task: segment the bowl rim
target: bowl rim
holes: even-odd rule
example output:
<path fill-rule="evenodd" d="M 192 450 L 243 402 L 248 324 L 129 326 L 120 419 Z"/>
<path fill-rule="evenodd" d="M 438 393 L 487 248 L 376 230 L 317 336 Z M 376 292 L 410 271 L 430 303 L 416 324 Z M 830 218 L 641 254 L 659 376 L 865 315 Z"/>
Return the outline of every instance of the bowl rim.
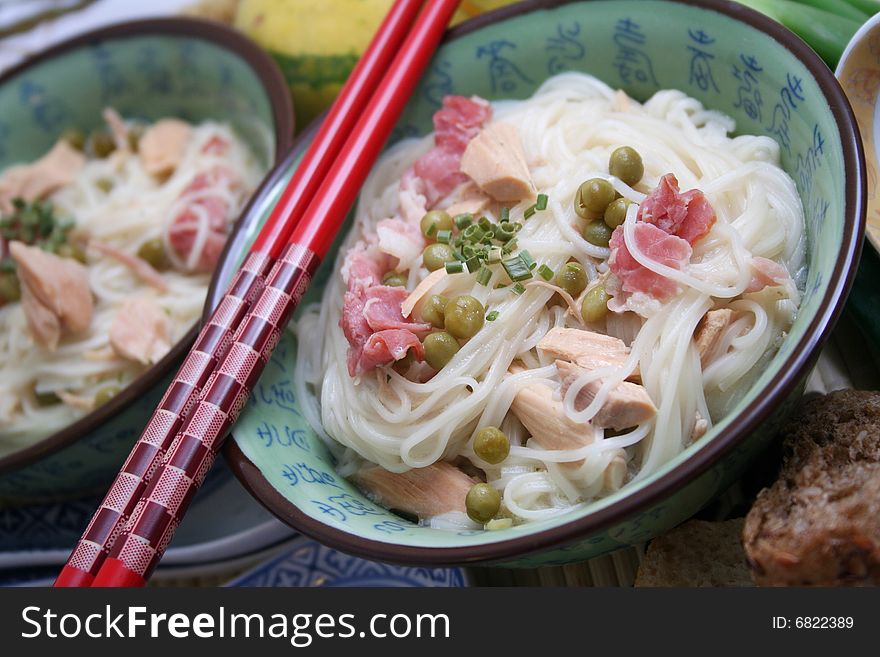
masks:
<path fill-rule="evenodd" d="M 267 95 L 273 115 L 274 157 L 270 165 L 271 172 L 288 152 L 293 140 L 294 122 L 292 103 L 286 81 L 274 60 L 254 42 L 242 34 L 219 23 L 192 18 L 176 17 L 125 21 L 82 33 L 51 46 L 31 56 L 0 74 L 0 85 L 4 85 L 33 67 L 67 53 L 97 43 L 151 35 L 160 35 L 208 41 L 238 55 L 251 69 Z M 118 414 L 128 409 L 149 389 L 159 383 L 188 352 L 196 337 L 201 323 L 201 317 L 170 350 L 164 357 L 143 372 L 107 403 L 35 443 L 0 458 L 0 476 L 6 475 L 32 464 L 69 446 Z M 235 233 L 246 213 L 241 212 L 230 234 Z"/>
<path fill-rule="evenodd" d="M 806 330 L 805 337 L 793 350 L 774 379 L 759 398 L 754 400 L 708 445 L 661 477 L 617 501 L 590 514 L 538 532 L 485 544 L 453 547 L 414 546 L 382 541 L 333 527 L 309 516 L 280 494 L 246 456 L 231 435 L 224 449 L 224 455 L 231 469 L 248 491 L 278 518 L 305 534 L 343 552 L 379 561 L 436 566 L 503 563 L 562 547 L 609 528 L 649 508 L 704 473 L 726 456 L 770 415 L 777 401 L 791 394 L 818 358 L 819 352 L 841 312 L 855 276 L 862 247 L 865 222 L 866 176 L 863 150 L 855 118 L 845 94 L 830 69 L 810 47 L 790 31 L 766 16 L 729 0 L 662 0 L 716 12 L 742 22 L 762 32 L 790 51 L 812 74 L 830 107 L 842 145 L 845 178 L 843 231 L 841 247 L 833 270 L 829 275 L 829 286 Z M 491 11 L 471 19 L 447 32 L 442 45 L 493 23 L 538 10 L 558 7 L 578 0 L 527 0 L 521 3 Z M 320 117 L 295 142 L 293 152 L 304 150 L 306 138 L 315 130 Z M 280 173 L 276 170 L 266 178 L 266 185 L 277 179 Z"/>

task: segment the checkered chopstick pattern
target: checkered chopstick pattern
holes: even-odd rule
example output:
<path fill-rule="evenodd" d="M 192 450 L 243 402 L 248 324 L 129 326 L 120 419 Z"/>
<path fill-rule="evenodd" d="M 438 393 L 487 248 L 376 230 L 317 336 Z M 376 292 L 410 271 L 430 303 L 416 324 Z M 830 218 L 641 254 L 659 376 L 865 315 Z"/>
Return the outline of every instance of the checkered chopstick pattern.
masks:
<path fill-rule="evenodd" d="M 283 330 L 306 290 L 319 262 L 318 256 L 304 247 L 293 243 L 287 247 L 266 278 L 265 285 L 249 311 L 240 321 L 225 355 L 208 378 L 194 407 L 181 425 L 156 472 L 143 491 L 120 536 L 113 542 L 108 558 L 94 580 L 94 586 L 118 585 L 120 572 L 125 573 L 125 583 L 140 583 L 146 580 L 161 558 L 188 506 L 214 461 L 224 437 L 237 418 L 279 340 Z"/>
<path fill-rule="evenodd" d="M 149 421 L 86 530 L 74 549 L 56 585 L 87 584 L 94 578 L 115 541 L 162 461 L 187 415 L 196 403 L 204 386 L 232 343 L 235 330 L 263 289 L 266 273 L 274 260 L 265 254 L 251 253 L 235 276 L 225 296 L 199 334 L 194 345 Z"/>

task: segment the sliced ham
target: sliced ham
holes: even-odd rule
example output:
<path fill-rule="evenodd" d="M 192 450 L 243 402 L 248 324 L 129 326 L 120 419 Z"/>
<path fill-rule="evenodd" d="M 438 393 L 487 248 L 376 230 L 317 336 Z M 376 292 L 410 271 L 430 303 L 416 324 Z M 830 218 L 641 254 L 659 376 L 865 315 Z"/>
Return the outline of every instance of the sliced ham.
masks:
<path fill-rule="evenodd" d="M 363 242 L 359 242 L 347 252 L 341 272 L 344 281 L 350 290 L 354 290 L 380 284 L 384 273 L 391 267 L 386 258 L 374 247 L 366 246 Z"/>
<path fill-rule="evenodd" d="M 230 210 L 229 197 L 239 191 L 240 180 L 234 171 L 224 166 L 216 166 L 195 176 L 193 180 L 183 191 L 178 202 L 180 208 L 172 219 L 168 234 L 169 244 L 180 266 L 187 271 L 211 272 L 216 266 L 226 241 L 229 227 L 227 216 Z M 197 252 L 193 251 L 201 240 L 201 249 Z M 204 230 L 204 241 L 200 239 Z"/>
<path fill-rule="evenodd" d="M 431 330 L 431 323 L 415 323 L 403 317 L 402 312 L 402 304 L 406 299 L 408 294 L 405 288 L 397 286 L 393 287 L 381 285 L 368 288 L 365 292 L 365 301 L 363 312 L 366 321 L 372 331 L 380 331 L 388 329 L 405 329 L 415 332 L 426 332 Z"/>
<path fill-rule="evenodd" d="M 377 224 L 376 232 L 378 237 L 378 246 L 384 252 L 398 259 L 397 271 L 405 271 L 416 265 L 421 256 L 426 244 L 425 240 L 418 225 L 398 218 L 381 219 Z"/>
<path fill-rule="evenodd" d="M 498 201 L 514 203 L 534 195 L 535 189 L 526 161 L 524 151 L 518 131 L 514 126 L 503 122 L 495 122 L 484 128 L 471 140 L 461 157 L 461 171 L 471 178 L 481 190 Z"/>
<path fill-rule="evenodd" d="M 461 157 L 471 139 L 477 135 L 482 127 L 491 117 L 491 106 L 485 100 L 475 97 L 445 96 L 441 109 L 433 115 L 435 147 L 414 162 L 413 169 L 422 184 L 422 192 L 426 199 L 427 207 L 431 207 L 468 178 L 459 171 Z"/>
<path fill-rule="evenodd" d="M 665 300 L 677 293 L 678 287 L 676 282 L 643 266 L 631 255 L 624 238 L 624 226 L 618 226 L 613 233 L 609 244 L 610 252 L 609 265 L 611 272 L 617 276 L 621 284 L 622 292 L 630 294 L 640 292 L 659 300 Z M 681 238 L 667 233 L 653 224 L 638 221 L 633 228 L 636 245 L 647 258 L 673 269 L 682 270 L 690 260 L 692 251 L 689 243 Z"/>
<path fill-rule="evenodd" d="M 114 315 L 109 331 L 109 342 L 115 353 L 123 358 L 146 365 L 154 363 L 161 359 L 170 349 L 170 325 L 169 318 L 155 301 L 142 297 L 133 297 L 125 300 Z"/>
<path fill-rule="evenodd" d="M 592 426 L 621 430 L 636 426 L 653 418 L 657 414 L 657 409 L 644 387 L 628 381 L 623 381 L 608 392 L 607 398 L 591 421 Z M 569 387 L 588 369 L 557 359 L 556 364 L 562 384 L 561 393 L 564 397 Z M 594 400 L 603 382 L 600 378 L 581 387 L 575 400 L 575 410 L 583 410 Z"/>
<path fill-rule="evenodd" d="M 191 133 L 191 128 L 189 124 L 179 119 L 161 119 L 153 124 L 145 131 L 138 144 L 138 152 L 145 169 L 150 175 L 161 178 L 169 176 L 177 167 L 183 158 Z"/>
<path fill-rule="evenodd" d="M 752 274 L 750 282 L 745 292 L 749 293 L 753 292 L 757 292 L 767 287 L 772 287 L 787 284 L 791 279 L 790 275 L 786 267 L 772 260 L 758 256 L 754 256 L 751 264 Z"/>
<path fill-rule="evenodd" d="M 77 261 L 63 258 L 17 241 L 13 241 L 9 243 L 10 254 L 17 266 L 17 272 L 21 282 L 23 298 L 28 297 L 23 306 L 31 333 L 37 342 L 52 349 L 56 348 L 61 332 L 81 333 L 88 329 L 92 319 L 94 307 L 87 269 Z M 59 330 L 54 330 L 45 310 L 56 316 Z"/>
<path fill-rule="evenodd" d="M 637 219 L 656 226 L 666 233 L 680 237 L 692 245 L 707 235 L 716 221 L 716 214 L 703 193 L 696 189 L 681 193 L 675 176 L 670 173 L 662 177 L 659 183 L 640 205 Z"/>
<path fill-rule="evenodd" d="M 44 156 L 32 163 L 7 168 L 0 179 L 0 212 L 12 212 L 12 201 L 17 198 L 21 198 L 29 202 L 42 198 L 74 180 L 86 163 L 86 158 L 78 151 L 71 147 L 66 140 L 60 140 Z"/>
<path fill-rule="evenodd" d="M 90 240 L 88 246 L 116 260 L 134 273 L 140 280 L 161 292 L 167 291 L 168 286 L 162 275 L 147 262 L 138 256 L 128 253 L 109 244 L 104 243 L 97 240 Z"/>
<path fill-rule="evenodd" d="M 351 476 L 352 480 L 367 493 L 369 497 L 382 506 L 414 515 L 423 520 L 454 511 L 466 513 L 465 498 L 475 482 L 463 472 L 445 461 L 440 461 L 423 468 L 415 468 L 402 473 L 394 473 L 380 467 L 370 465 L 363 467 Z"/>
<path fill-rule="evenodd" d="M 371 334 L 363 346 L 358 363 L 356 365 L 356 371 L 365 372 L 373 369 L 379 366 L 391 364 L 406 357 L 409 350 L 412 349 L 415 359 L 419 361 L 424 360 L 424 348 L 418 337 L 411 330 L 401 329 L 387 329 Z"/>
<path fill-rule="evenodd" d="M 571 361 L 587 369 L 596 369 L 608 367 L 622 367 L 629 355 L 630 351 L 623 341 L 616 337 L 590 331 L 572 328 L 554 327 L 538 343 L 538 348 L 555 358 Z M 638 378 L 638 369 L 629 376 Z"/>

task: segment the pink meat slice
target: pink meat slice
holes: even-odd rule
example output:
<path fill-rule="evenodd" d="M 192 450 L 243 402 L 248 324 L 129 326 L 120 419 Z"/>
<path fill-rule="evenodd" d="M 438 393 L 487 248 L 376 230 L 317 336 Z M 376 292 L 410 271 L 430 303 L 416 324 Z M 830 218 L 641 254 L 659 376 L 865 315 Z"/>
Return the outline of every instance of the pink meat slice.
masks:
<path fill-rule="evenodd" d="M 790 279 L 790 275 L 786 267 L 772 260 L 758 256 L 752 258 L 752 276 L 749 284 L 745 291 L 745 293 L 761 291 L 764 287 L 783 285 Z"/>
<path fill-rule="evenodd" d="M 364 292 L 366 300 L 362 312 L 367 324 L 371 330 L 376 332 L 391 329 L 402 329 L 417 333 L 430 331 L 432 324 L 414 323 L 404 318 L 401 311 L 402 304 L 409 294 L 404 287 L 392 287 L 380 285 L 369 288 Z"/>
<path fill-rule="evenodd" d="M 461 156 L 469 142 L 491 118 L 492 110 L 488 102 L 477 97 L 469 98 L 451 95 L 444 97 L 441 109 L 433 115 L 435 146 L 413 164 L 413 168 L 416 174 L 424 183 L 424 192 L 429 208 L 468 178 L 459 171 Z"/>
<path fill-rule="evenodd" d="M 409 350 L 413 349 L 415 358 L 420 361 L 424 359 L 424 347 L 415 334 L 408 330 L 398 329 L 387 329 L 372 334 L 363 347 L 359 363 L 360 371 L 365 372 L 379 366 L 389 364 L 404 358 Z"/>
<path fill-rule="evenodd" d="M 663 176 L 657 186 L 645 199 L 640 206 L 637 219 L 656 226 L 666 233 L 680 237 L 692 245 L 707 235 L 716 221 L 715 212 L 702 192 L 695 189 L 681 193 L 675 175 L 670 173 Z"/>
<path fill-rule="evenodd" d="M 610 270 L 620 279 L 622 290 L 626 293 L 642 292 L 660 300 L 668 299 L 678 291 L 676 282 L 641 265 L 631 254 L 625 241 L 623 225 L 614 230 L 609 245 L 611 252 L 609 263 Z M 652 260 L 660 264 L 679 270 L 683 269 L 689 260 L 692 252 L 691 247 L 684 239 L 667 233 L 653 224 L 641 222 L 634 224 L 634 235 L 635 243 L 639 250 Z"/>

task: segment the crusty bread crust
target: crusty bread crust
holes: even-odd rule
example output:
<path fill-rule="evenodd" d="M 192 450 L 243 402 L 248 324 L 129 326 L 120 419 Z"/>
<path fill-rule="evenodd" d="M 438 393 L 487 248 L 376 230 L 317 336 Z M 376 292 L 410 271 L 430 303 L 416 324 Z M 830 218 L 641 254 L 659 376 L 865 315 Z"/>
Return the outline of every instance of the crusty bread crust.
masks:
<path fill-rule="evenodd" d="M 880 585 L 880 392 L 845 390 L 808 401 L 784 431 L 785 456 L 779 478 L 771 487 L 761 491 L 745 522 L 743 542 L 755 582 L 760 585 L 795 586 Z"/>

